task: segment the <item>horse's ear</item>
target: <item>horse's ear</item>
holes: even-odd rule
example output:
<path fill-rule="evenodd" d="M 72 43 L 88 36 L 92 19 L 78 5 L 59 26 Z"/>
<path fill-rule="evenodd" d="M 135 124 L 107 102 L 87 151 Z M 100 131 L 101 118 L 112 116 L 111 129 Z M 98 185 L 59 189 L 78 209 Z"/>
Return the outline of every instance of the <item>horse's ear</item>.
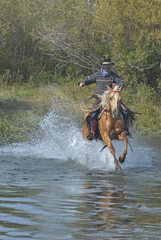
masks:
<path fill-rule="evenodd" d="M 124 87 L 122 86 L 117 90 L 122 93 L 123 93 L 124 89 Z"/>
<path fill-rule="evenodd" d="M 122 90 L 122 86 L 118 88 L 118 91 L 121 92 Z"/>
<path fill-rule="evenodd" d="M 111 89 L 107 84 L 107 89 L 110 93 L 112 91 L 112 87 Z"/>

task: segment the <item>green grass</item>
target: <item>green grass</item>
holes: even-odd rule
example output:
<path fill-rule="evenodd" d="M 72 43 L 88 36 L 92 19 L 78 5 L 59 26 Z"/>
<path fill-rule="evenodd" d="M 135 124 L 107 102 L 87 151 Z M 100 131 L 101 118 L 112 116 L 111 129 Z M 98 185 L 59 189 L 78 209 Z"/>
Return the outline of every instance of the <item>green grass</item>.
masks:
<path fill-rule="evenodd" d="M 52 91 L 48 89 L 44 88 L 35 89 L 25 88 L 19 88 L 17 89 L 13 88 L 5 89 L 1 90 L 0 95 L 0 110 L 1 114 L 0 119 L 0 144 L 10 143 L 11 142 L 28 141 L 36 130 L 40 121 L 50 109 L 52 101 L 51 102 L 52 96 Z"/>
<path fill-rule="evenodd" d="M 125 101 L 130 108 L 135 112 L 138 112 L 142 115 L 137 115 L 137 119 L 134 126 L 135 130 L 137 130 L 140 134 L 144 135 L 157 134 L 161 134 L 161 99 L 160 95 L 151 88 L 149 86 L 142 84 L 140 84 L 137 89 L 137 94 L 132 94 L 130 90 L 125 92 L 124 97 Z"/>
<path fill-rule="evenodd" d="M 76 91 L 79 90 L 79 86 L 73 90 L 70 85 L 62 86 L 53 86 L 45 86 L 37 88 L 30 88 L 30 86 L 20 87 L 17 88 L 13 87 L 1 89 L 0 94 L 0 144 L 6 144 L 14 142 L 24 142 L 28 141 L 35 135 L 39 132 L 39 125 L 40 121 L 44 119 L 45 115 L 53 108 L 61 114 L 67 115 L 71 117 L 77 121 L 83 121 L 83 114 L 80 110 L 80 96 L 76 102 L 75 96 L 77 96 Z"/>

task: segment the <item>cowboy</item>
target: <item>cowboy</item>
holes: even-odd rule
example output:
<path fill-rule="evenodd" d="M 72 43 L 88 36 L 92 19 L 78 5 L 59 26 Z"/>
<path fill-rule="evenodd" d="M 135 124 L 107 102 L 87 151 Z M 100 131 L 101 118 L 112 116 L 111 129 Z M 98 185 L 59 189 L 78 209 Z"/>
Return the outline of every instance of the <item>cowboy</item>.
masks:
<path fill-rule="evenodd" d="M 97 87 L 96 88 L 96 94 L 100 94 L 102 95 L 107 89 L 107 85 L 112 88 L 113 88 L 117 85 L 120 87 L 124 88 L 125 87 L 125 83 L 120 76 L 117 75 L 112 69 L 112 67 L 116 64 L 110 61 L 112 60 L 108 58 L 109 59 L 104 59 L 102 64 L 101 65 L 101 70 L 97 72 L 92 75 L 88 76 L 77 84 L 79 85 L 77 86 L 82 87 L 95 83 L 96 83 Z M 95 132 L 97 125 L 97 112 L 93 112 L 88 116 L 89 128 L 89 134 L 87 138 L 90 140 L 93 140 L 95 136 Z M 123 104 L 122 109 L 123 107 L 122 111 L 124 119 L 124 120 L 126 126 L 127 121 L 127 113 L 126 108 Z M 129 132 L 127 126 L 126 127 L 127 134 L 129 134 Z"/>

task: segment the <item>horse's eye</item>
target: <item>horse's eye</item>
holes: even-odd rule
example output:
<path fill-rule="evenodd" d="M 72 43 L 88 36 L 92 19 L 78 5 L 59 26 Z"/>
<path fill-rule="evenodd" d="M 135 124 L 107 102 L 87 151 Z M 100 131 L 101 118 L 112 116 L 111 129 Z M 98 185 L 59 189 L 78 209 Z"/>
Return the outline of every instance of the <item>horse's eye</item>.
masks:
<path fill-rule="evenodd" d="M 112 99 L 112 97 L 110 97 L 110 102 Z"/>

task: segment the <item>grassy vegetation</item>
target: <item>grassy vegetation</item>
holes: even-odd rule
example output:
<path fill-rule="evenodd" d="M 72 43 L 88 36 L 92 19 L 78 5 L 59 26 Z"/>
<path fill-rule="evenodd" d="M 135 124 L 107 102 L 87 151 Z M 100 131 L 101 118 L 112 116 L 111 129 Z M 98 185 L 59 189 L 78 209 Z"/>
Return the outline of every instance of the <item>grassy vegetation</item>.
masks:
<path fill-rule="evenodd" d="M 38 88 L 31 88 L 31 86 L 2 88 L 0 92 L 0 110 L 1 114 L 0 121 L 0 144 L 5 144 L 13 142 L 22 142 L 30 140 L 32 136 L 33 136 L 39 132 L 39 123 L 52 108 L 56 108 L 61 113 L 72 116 L 76 121 L 83 122 L 83 114 L 80 109 L 80 102 L 95 91 L 95 86 L 91 85 L 80 89 L 73 81 L 56 86 L 54 85 L 46 86 L 42 86 Z M 139 134 L 161 134 L 161 114 L 160 99 L 156 92 L 149 87 L 143 84 L 138 87 L 136 95 L 130 93 L 130 89 L 126 90 L 123 96 L 123 102 L 134 111 L 142 114 L 138 117 L 134 126 L 135 131 L 139 132 Z"/>
<path fill-rule="evenodd" d="M 37 128 L 38 124 L 44 115 L 48 112 L 51 105 L 52 94 L 51 90 L 44 88 L 34 89 L 23 87 L 17 89 L 13 87 L 8 89 L 4 89 L 0 91 L 0 110 L 1 114 L 0 123 L 0 144 L 8 143 L 12 142 L 25 141 L 29 140 L 33 133 Z"/>
<path fill-rule="evenodd" d="M 83 115 L 80 109 L 81 92 L 80 92 L 78 87 L 72 88 L 71 85 L 62 86 L 49 85 L 35 88 L 28 86 L 22 87 L 5 87 L 1 88 L 0 93 L 0 144 L 6 144 L 14 142 L 20 142 L 29 141 L 33 135 L 38 134 L 39 130 L 39 124 L 40 122 L 50 110 L 51 108 L 55 108 L 57 111 L 66 115 L 70 115 L 73 119 L 83 121 Z M 78 91 L 78 96 L 76 92 L 76 91 Z"/>
<path fill-rule="evenodd" d="M 136 112 L 140 113 L 142 115 L 137 115 L 136 114 L 137 118 L 134 125 L 134 130 L 138 132 L 140 133 L 138 134 L 144 135 L 161 134 L 161 101 L 160 94 L 158 93 L 152 88 L 144 84 L 140 84 L 137 88 L 137 93 L 135 94 L 131 94 L 130 88 L 126 90 L 123 96 L 124 102 L 128 105 L 126 106 L 130 106 L 133 111 Z"/>

